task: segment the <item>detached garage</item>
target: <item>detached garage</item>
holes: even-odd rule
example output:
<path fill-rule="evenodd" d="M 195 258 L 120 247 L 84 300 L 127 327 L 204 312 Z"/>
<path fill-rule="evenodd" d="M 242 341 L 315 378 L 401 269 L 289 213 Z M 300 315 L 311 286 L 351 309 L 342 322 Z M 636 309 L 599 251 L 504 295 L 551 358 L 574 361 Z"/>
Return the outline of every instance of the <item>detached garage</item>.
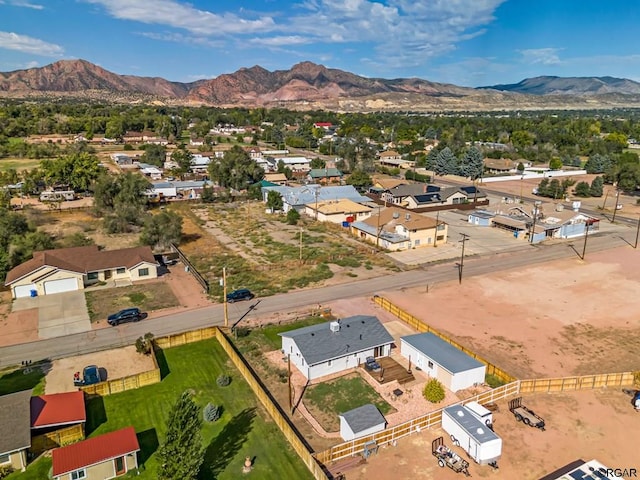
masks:
<path fill-rule="evenodd" d="M 386 419 L 374 404 L 367 404 L 339 415 L 340 421 L 340 435 L 345 441 L 349 441 L 379 432 L 385 429 L 386 425 Z"/>
<path fill-rule="evenodd" d="M 438 380 L 448 389 L 455 392 L 485 381 L 486 366 L 432 333 L 424 333 L 401 337 L 401 354 L 419 368 Z"/>

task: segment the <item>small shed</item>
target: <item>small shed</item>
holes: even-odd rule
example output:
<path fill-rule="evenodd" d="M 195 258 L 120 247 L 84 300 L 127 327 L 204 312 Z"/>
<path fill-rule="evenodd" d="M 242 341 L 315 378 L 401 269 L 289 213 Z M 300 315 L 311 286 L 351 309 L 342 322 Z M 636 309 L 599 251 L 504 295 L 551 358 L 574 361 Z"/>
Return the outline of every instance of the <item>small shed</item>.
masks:
<path fill-rule="evenodd" d="M 401 354 L 415 365 L 426 372 L 432 377 L 437 378 L 445 387 L 453 392 L 470 387 L 477 383 L 483 383 L 485 379 L 486 365 L 471 357 L 432 333 L 422 333 L 401 337 Z"/>
<path fill-rule="evenodd" d="M 340 421 L 340 432 L 341 436 L 345 441 L 349 441 L 376 433 L 385 429 L 386 425 L 386 419 L 374 404 L 366 404 L 362 406 L 339 415 Z"/>
<path fill-rule="evenodd" d="M 459 446 L 468 453 L 473 460 L 482 465 L 487 465 L 496 462 L 501 457 L 502 440 L 496 433 L 483 423 L 464 406 L 460 405 L 453 405 L 442 410 L 442 429 L 449 434 L 454 445 Z"/>
<path fill-rule="evenodd" d="M 477 210 L 472 212 L 468 216 L 468 223 L 479 226 L 487 227 L 492 225 L 492 221 L 495 216 L 495 213 L 490 212 L 482 210 Z"/>

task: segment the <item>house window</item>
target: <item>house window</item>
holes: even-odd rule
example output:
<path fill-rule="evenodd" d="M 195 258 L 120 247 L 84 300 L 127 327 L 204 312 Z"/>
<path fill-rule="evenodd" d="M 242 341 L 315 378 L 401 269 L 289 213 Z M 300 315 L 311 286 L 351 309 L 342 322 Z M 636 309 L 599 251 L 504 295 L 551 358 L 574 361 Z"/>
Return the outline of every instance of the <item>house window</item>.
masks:
<path fill-rule="evenodd" d="M 125 274 L 126 272 L 126 268 L 122 267 L 123 268 L 117 268 L 116 271 L 117 274 Z"/>
<path fill-rule="evenodd" d="M 87 274 L 87 278 L 89 281 L 94 280 L 98 280 L 99 278 L 99 273 L 97 272 L 90 272 Z"/>
<path fill-rule="evenodd" d="M 84 479 L 86 478 L 86 470 L 84 469 L 80 469 L 82 470 L 78 470 L 71 472 L 71 480 L 75 480 Z"/>
<path fill-rule="evenodd" d="M 10 455 L 8 454 L 3 454 L 1 455 L 0 456 L 0 464 L 5 464 L 10 462 Z"/>
<path fill-rule="evenodd" d="M 432 369 L 433 367 L 434 366 L 432 361 L 428 361 L 428 368 Z"/>
<path fill-rule="evenodd" d="M 416 239 L 414 242 L 414 246 L 419 246 L 420 244 L 420 239 Z"/>
<path fill-rule="evenodd" d="M 138 275 L 141 277 L 150 275 L 149 274 L 149 269 L 147 268 L 142 268 L 138 270 Z"/>

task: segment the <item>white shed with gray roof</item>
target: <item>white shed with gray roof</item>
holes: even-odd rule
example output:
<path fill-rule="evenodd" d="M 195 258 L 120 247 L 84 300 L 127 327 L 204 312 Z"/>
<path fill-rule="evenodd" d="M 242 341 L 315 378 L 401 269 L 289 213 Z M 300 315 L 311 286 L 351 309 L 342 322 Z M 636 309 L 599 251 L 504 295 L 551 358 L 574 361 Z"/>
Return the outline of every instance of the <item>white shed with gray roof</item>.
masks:
<path fill-rule="evenodd" d="M 483 423 L 464 406 L 460 405 L 453 405 L 442 410 L 442 429 L 449 434 L 450 438 L 454 445 L 459 446 L 468 453 L 473 460 L 482 465 L 486 465 L 497 461 L 501 457 L 502 440 L 496 433 Z"/>
<path fill-rule="evenodd" d="M 339 415 L 340 421 L 340 433 L 342 438 L 346 441 L 348 441 L 374 434 L 385 429 L 386 425 L 386 419 L 374 404 L 367 404 Z"/>
<path fill-rule="evenodd" d="M 376 358 L 389 355 L 393 338 L 384 327 L 377 317 L 371 316 L 358 315 L 335 321 L 327 322 L 281 333 L 283 354 L 290 357 L 291 361 L 301 372 L 306 378 L 310 380 L 356 367 L 365 362 L 367 357 L 371 356 Z"/>
<path fill-rule="evenodd" d="M 448 389 L 454 392 L 485 381 L 486 366 L 432 333 L 423 333 L 401 337 L 401 354 L 406 358 L 410 359 L 411 363 L 427 373 L 432 377 L 436 378 Z"/>

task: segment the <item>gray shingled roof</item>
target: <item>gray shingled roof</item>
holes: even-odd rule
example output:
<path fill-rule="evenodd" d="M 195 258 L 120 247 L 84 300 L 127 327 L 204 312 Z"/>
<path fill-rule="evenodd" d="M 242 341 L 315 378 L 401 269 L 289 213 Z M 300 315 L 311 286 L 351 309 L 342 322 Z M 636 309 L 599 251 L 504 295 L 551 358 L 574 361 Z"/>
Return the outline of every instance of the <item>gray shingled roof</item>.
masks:
<path fill-rule="evenodd" d="M 453 346 L 430 332 L 400 337 L 401 339 L 419 351 L 423 353 L 452 374 L 458 373 L 483 366 L 483 364 Z"/>
<path fill-rule="evenodd" d="M 361 432 L 386 422 L 385 417 L 380 412 L 376 406 L 372 404 L 367 404 L 339 415 L 340 417 L 344 418 L 354 434 Z"/>
<path fill-rule="evenodd" d="M 473 438 L 482 444 L 490 441 L 500 439 L 497 435 L 482 422 L 475 417 L 464 407 L 460 405 L 453 405 L 444 409 L 444 412 L 446 412 Z"/>
<path fill-rule="evenodd" d="M 379 346 L 393 343 L 393 338 L 375 316 L 358 315 L 340 320 L 340 329 L 337 333 L 330 330 L 330 322 L 315 325 L 281 333 L 278 335 L 293 339 L 307 364 L 311 366 L 333 359 L 342 357 L 348 354 L 353 354 Z"/>
<path fill-rule="evenodd" d="M 31 446 L 31 423 L 30 402 L 32 391 L 29 390 L 19 392 L 0 396 L 0 433 L 0 454 L 22 450 Z"/>

